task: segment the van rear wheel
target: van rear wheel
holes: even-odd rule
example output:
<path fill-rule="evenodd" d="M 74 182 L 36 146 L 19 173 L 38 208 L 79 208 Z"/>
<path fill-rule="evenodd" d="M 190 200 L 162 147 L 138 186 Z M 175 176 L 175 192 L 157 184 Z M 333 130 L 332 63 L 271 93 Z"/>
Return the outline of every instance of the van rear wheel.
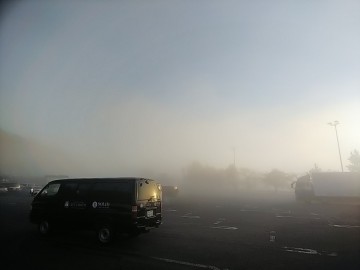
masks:
<path fill-rule="evenodd" d="M 107 224 L 103 224 L 105 225 L 100 226 L 97 231 L 97 235 L 98 241 L 102 244 L 107 244 L 113 241 L 115 234 L 114 230 L 111 228 L 113 227 Z"/>
<path fill-rule="evenodd" d="M 43 219 L 39 222 L 38 226 L 38 230 L 41 236 L 48 236 L 51 232 L 51 227 L 49 221 L 47 219 Z"/>

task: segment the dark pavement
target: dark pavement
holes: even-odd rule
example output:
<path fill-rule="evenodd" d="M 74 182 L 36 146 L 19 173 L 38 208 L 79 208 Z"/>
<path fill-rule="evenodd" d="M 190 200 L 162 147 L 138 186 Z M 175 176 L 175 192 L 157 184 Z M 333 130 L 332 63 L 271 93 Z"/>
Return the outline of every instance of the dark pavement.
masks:
<path fill-rule="evenodd" d="M 131 238 L 121 234 L 114 243 L 108 246 L 102 246 L 97 243 L 93 232 L 58 232 L 50 238 L 43 239 L 36 233 L 36 226 L 28 222 L 28 215 L 32 198 L 26 192 L 15 194 L 0 194 L 0 211 L 1 269 L 157 269 L 360 269 L 360 205 L 323 203 L 307 204 L 296 204 L 291 197 L 285 199 L 273 198 L 257 200 L 248 198 L 236 199 L 205 199 L 168 201 L 163 210 L 164 221 L 161 227 L 136 238 Z"/>

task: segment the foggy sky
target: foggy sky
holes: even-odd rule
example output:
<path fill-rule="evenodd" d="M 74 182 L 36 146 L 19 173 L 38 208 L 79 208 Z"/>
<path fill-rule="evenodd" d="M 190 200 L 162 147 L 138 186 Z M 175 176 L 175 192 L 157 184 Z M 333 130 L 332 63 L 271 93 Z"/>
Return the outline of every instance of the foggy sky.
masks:
<path fill-rule="evenodd" d="M 233 163 L 233 148 L 236 148 L 236 166 L 263 170 L 278 169 L 300 173 L 310 169 L 316 163 L 324 170 L 340 170 L 335 133 L 327 123 L 336 120 L 340 121 L 338 128 L 341 150 L 345 167 L 351 150 L 360 149 L 360 1 L 97 1 L 16 1 L 12 4 L 3 5 L 0 28 L 0 128 L 12 133 L 39 141 L 57 148 L 77 160 L 80 166 L 87 165 L 91 170 L 88 174 L 130 174 L 147 168 L 163 172 L 179 172 L 194 160 L 212 166 L 223 167 Z"/>

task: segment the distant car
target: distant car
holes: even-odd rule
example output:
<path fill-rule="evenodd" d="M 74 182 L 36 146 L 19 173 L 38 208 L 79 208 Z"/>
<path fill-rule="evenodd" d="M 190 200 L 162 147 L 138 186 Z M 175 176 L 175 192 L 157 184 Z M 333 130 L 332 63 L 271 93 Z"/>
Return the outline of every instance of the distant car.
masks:
<path fill-rule="evenodd" d="M 8 189 L 5 187 L 0 187 L 0 193 L 4 193 L 8 192 Z"/>
<path fill-rule="evenodd" d="M 21 188 L 20 184 L 12 184 L 7 187 L 8 192 L 17 192 L 21 190 Z"/>
<path fill-rule="evenodd" d="M 162 186 L 162 188 L 163 194 L 165 198 L 170 197 L 177 197 L 179 192 L 179 190 L 177 186 Z"/>
<path fill-rule="evenodd" d="M 305 201 L 309 202 L 314 201 L 360 201 L 360 173 L 352 172 L 321 172 L 309 174 L 301 177 L 291 185 L 294 187 L 295 185 L 295 197 L 297 201 Z"/>
<path fill-rule="evenodd" d="M 20 184 L 13 182 L 3 182 L 5 183 L 1 183 L 0 186 L 2 190 L 1 192 L 16 192 L 21 190 L 21 188 Z"/>

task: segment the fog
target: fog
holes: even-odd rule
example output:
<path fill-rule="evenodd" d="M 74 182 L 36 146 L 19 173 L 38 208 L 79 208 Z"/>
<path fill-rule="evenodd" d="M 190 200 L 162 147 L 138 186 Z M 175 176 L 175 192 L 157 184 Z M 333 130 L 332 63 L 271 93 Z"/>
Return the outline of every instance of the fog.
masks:
<path fill-rule="evenodd" d="M 167 184 L 185 184 L 189 177 L 188 170 L 195 163 L 220 173 L 233 165 L 239 171 L 246 169 L 262 176 L 276 169 L 292 175 L 303 175 L 317 164 L 323 171 L 337 171 L 341 170 L 334 128 L 326 123 L 339 120 L 338 131 L 342 157 L 345 170 L 351 150 L 360 149 L 360 72 L 359 3 L 355 1 L 286 4 L 276 1 L 272 4 L 229 1 L 225 5 L 215 1 L 177 2 L 172 6 L 160 0 L 153 4 L 109 1 L 99 2 L 86 1 L 51 3 L 40 1 L 19 1 L 3 6 L 0 34 L 0 87 L 0 125 L 1 131 L 0 174 L 18 176 L 56 174 L 75 176 L 138 176 L 159 178 Z M 243 174 L 236 182 L 241 186 Z"/>

